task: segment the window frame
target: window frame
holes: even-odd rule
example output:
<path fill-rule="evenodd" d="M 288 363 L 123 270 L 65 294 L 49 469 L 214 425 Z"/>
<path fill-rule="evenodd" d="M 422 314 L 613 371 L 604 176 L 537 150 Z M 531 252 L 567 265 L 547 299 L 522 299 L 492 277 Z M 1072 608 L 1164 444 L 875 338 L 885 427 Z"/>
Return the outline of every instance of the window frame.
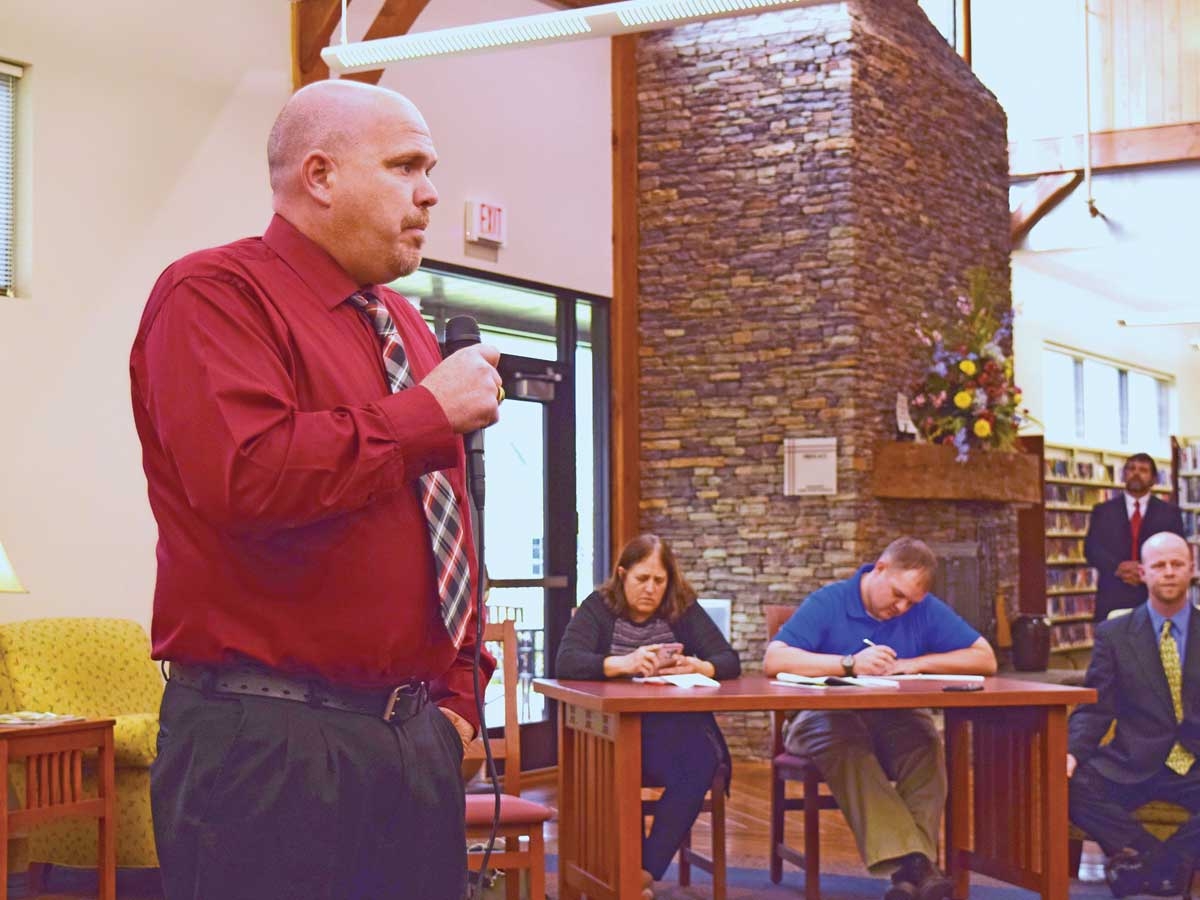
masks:
<path fill-rule="evenodd" d="M 17 217 L 18 213 L 17 176 L 19 82 L 25 73 L 25 67 L 0 58 L 0 297 L 15 297 L 17 280 Z"/>

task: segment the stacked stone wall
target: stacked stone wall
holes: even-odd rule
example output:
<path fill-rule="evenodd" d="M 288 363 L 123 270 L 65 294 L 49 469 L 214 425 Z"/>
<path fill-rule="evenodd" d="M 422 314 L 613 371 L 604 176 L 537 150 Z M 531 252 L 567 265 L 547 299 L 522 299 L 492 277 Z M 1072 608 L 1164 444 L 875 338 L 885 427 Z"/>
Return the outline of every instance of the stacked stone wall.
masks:
<path fill-rule="evenodd" d="M 900 532 L 938 541 L 983 540 L 989 549 L 990 584 L 1015 597 L 1015 512 L 996 505 L 877 500 L 869 491 L 873 447 L 893 434 L 894 395 L 916 375 L 925 350 L 912 337 L 917 322 L 935 323 L 950 315 L 966 269 L 984 264 L 1007 286 L 1008 223 L 1004 113 L 910 0 L 859 0 L 855 2 L 722 20 L 643 36 L 639 50 L 639 328 L 641 344 L 641 527 L 669 538 L 702 596 L 732 598 L 734 642 L 748 671 L 759 668 L 765 646 L 764 603 L 796 603 L 820 585 L 848 575 Z M 818 498 L 783 497 L 783 439 L 835 435 L 838 440 L 838 495 Z M 761 756 L 766 752 L 764 716 L 730 716 L 722 723 L 736 754 Z"/>

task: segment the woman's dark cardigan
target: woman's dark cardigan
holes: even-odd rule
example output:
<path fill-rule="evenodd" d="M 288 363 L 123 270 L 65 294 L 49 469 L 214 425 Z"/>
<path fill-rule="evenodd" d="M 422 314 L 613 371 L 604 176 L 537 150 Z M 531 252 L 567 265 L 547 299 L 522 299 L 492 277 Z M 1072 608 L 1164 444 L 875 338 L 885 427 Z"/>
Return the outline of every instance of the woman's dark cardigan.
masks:
<path fill-rule="evenodd" d="M 559 679 L 605 680 L 603 661 L 611 652 L 611 645 L 617 617 L 599 592 L 594 592 L 585 599 L 569 622 L 557 653 L 555 677 Z M 739 658 L 710 617 L 698 603 L 691 603 L 678 620 L 669 624 L 678 639 L 684 646 L 683 653 L 713 663 L 717 681 L 739 677 L 741 670 Z"/>
<path fill-rule="evenodd" d="M 612 639 L 617 618 L 599 592 L 593 592 L 581 604 L 568 624 L 557 653 L 555 677 L 559 679 L 605 680 L 603 661 L 611 652 Z M 678 639 L 684 646 L 683 653 L 713 663 L 717 680 L 737 678 L 741 672 L 740 659 L 703 608 L 697 603 L 691 603 L 678 620 L 669 624 Z M 726 769 L 727 793 L 732 770 L 729 751 L 719 727 L 711 714 L 703 714 L 709 717 L 713 737 L 718 741 Z"/>

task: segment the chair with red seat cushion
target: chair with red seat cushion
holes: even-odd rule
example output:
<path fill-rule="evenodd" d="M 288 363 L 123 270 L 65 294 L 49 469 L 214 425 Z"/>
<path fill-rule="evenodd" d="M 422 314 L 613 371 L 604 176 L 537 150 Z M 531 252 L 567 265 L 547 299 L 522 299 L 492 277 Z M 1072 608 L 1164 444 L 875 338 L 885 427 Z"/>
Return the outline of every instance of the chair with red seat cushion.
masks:
<path fill-rule="evenodd" d="M 819 815 L 821 810 L 839 809 L 834 796 L 818 791 L 823 778 L 817 767 L 806 758 L 788 753 L 785 749 L 783 736 L 785 714 L 772 710 L 772 741 L 769 870 L 771 882 L 781 882 L 783 864 L 785 860 L 803 869 L 805 873 L 805 900 L 820 900 Z M 804 853 L 785 844 L 785 820 L 788 810 L 804 810 Z M 764 605 L 768 641 L 773 639 L 795 610 L 795 605 Z M 803 782 L 804 796 L 790 798 L 785 795 L 788 781 Z"/>
<path fill-rule="evenodd" d="M 489 858 L 489 865 L 506 871 L 506 900 L 517 900 L 520 896 L 520 869 L 528 869 L 530 900 L 542 900 L 545 896 L 545 857 L 543 825 L 556 814 L 553 808 L 520 797 L 520 735 L 517 717 L 517 645 L 515 623 L 511 620 L 484 625 L 484 641 L 500 643 L 502 648 L 501 665 L 504 693 L 504 735 L 499 738 L 488 738 L 494 759 L 504 762 L 503 787 L 497 836 L 504 838 Z M 490 836 L 495 805 L 495 796 L 490 792 L 484 794 L 471 794 L 466 797 L 466 827 L 468 840 L 473 843 L 487 840 Z M 483 759 L 485 752 L 481 741 L 477 741 L 466 750 L 465 759 Z M 467 866 L 474 871 L 481 869 L 483 852 L 470 852 Z"/>

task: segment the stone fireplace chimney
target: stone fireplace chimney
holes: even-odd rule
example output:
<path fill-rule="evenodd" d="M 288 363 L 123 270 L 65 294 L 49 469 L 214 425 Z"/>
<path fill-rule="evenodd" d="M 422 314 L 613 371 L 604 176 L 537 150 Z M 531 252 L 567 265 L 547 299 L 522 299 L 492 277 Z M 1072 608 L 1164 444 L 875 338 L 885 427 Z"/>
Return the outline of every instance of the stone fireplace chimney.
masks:
<path fill-rule="evenodd" d="M 934 328 L 951 317 L 968 268 L 983 266 L 1004 286 L 1010 284 L 1006 123 L 1002 109 L 911 0 L 851 0 L 845 3 L 723 20 L 645 35 L 639 43 L 639 301 L 641 437 L 641 527 L 669 538 L 702 596 L 732 598 L 735 646 L 751 672 L 760 665 L 766 641 L 762 604 L 791 602 L 871 561 L 892 538 L 906 533 L 939 545 L 978 544 L 982 590 L 1016 597 L 1016 517 L 1011 506 L 989 503 L 880 499 L 870 491 L 875 444 L 894 435 L 894 399 L 919 373 L 927 351 L 913 338 L 916 324 Z M 837 437 L 837 495 L 804 498 L 783 496 L 783 438 Z M 736 753 L 764 754 L 762 724 L 739 716 L 724 726 Z"/>

